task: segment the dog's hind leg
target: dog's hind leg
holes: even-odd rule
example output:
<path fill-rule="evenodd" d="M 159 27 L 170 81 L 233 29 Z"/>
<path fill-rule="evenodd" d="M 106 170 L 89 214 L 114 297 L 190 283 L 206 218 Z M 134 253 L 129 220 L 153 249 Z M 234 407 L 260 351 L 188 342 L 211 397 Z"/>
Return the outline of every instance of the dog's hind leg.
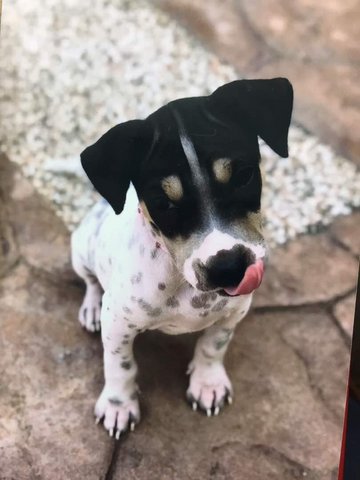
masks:
<path fill-rule="evenodd" d="M 84 328 L 91 332 L 100 331 L 100 318 L 103 290 L 97 278 L 86 265 L 82 257 L 74 245 L 75 242 L 72 241 L 72 262 L 75 272 L 84 280 L 86 287 L 86 292 L 82 304 L 80 308 L 78 317 L 79 321 Z"/>

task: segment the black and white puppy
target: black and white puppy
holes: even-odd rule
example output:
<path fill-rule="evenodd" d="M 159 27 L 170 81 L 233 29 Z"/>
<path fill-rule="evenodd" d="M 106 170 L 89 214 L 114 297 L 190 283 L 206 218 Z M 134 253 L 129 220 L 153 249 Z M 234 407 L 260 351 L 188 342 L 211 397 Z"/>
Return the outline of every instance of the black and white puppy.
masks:
<path fill-rule="evenodd" d="M 196 345 L 194 356 L 188 368 L 190 379 L 187 396 L 194 410 L 199 407 L 209 415 L 218 414 L 225 401 L 232 402 L 232 386 L 223 364 L 223 358 L 237 323 L 245 316 L 250 306 L 253 292 L 262 282 L 266 249 L 261 230 L 260 202 L 262 189 L 258 135 L 281 157 L 288 156 L 287 139 L 293 103 L 293 91 L 288 79 L 277 78 L 269 80 L 241 80 L 224 85 L 208 96 L 181 99 L 168 103 L 144 120 L 129 121 L 114 127 L 81 154 L 82 165 L 94 186 L 105 199 L 95 206 L 72 236 L 72 256 L 74 269 L 86 282 L 86 294 L 79 313 L 80 323 L 91 331 L 101 330 L 104 350 L 105 385 L 95 407 L 96 421 L 103 418 L 105 428 L 117 438 L 128 428 L 132 430 L 140 418 L 136 380 L 137 368 L 132 351 L 134 339 L 138 333 L 148 329 L 158 329 L 171 335 L 204 330 Z"/>

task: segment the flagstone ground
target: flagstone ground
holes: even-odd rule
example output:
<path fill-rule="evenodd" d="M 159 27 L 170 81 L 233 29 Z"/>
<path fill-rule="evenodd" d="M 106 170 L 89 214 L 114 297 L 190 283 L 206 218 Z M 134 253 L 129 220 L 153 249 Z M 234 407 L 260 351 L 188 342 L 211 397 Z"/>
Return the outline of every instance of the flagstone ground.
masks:
<path fill-rule="evenodd" d="M 199 93 L 236 74 L 246 76 L 288 76 L 295 85 L 295 120 L 306 128 L 291 131 L 299 158 L 280 168 L 266 150 L 269 173 L 283 176 L 285 187 L 291 176 L 289 165 L 298 172 L 306 171 L 306 151 L 311 157 L 307 172 L 324 171 L 326 191 L 336 196 L 342 186 L 324 168 L 347 176 L 340 203 L 334 203 L 328 226 L 316 227 L 317 222 L 308 216 L 322 211 L 318 208 L 301 212 L 308 232 L 311 224 L 318 233 L 299 236 L 282 246 L 274 246 L 265 278 L 247 318 L 239 325 L 225 361 L 235 389 L 234 404 L 212 419 L 191 410 L 185 402 L 186 368 L 191 357 L 196 335 L 168 336 L 155 332 L 142 334 L 135 343 L 141 393 L 142 421 L 136 431 L 117 442 L 93 421 L 93 405 L 102 387 L 102 349 L 99 335 L 83 332 L 76 318 L 84 287 L 71 270 L 69 255 L 69 229 L 78 219 L 64 214 L 75 208 L 84 211 L 95 198 L 66 155 L 78 155 L 87 134 L 90 138 L 100 125 L 89 125 L 76 140 L 71 137 L 65 148 L 62 135 L 69 134 L 59 126 L 59 137 L 54 140 L 57 123 L 44 123 L 44 138 L 26 138 L 26 128 L 32 129 L 32 106 L 24 113 L 19 102 L 16 117 L 12 117 L 11 102 L 32 101 L 26 92 L 34 77 L 26 77 L 26 58 L 23 71 L 9 61 L 4 85 L 17 95 L 0 97 L 7 125 L 3 132 L 14 132 L 1 145 L 10 158 L 0 155 L 0 480 L 154 479 L 175 480 L 294 480 L 336 480 L 340 448 L 360 248 L 360 213 L 349 199 L 359 176 L 353 165 L 359 165 L 360 151 L 357 125 L 360 121 L 358 29 L 356 23 L 360 8 L 355 2 L 299 2 L 291 8 L 286 0 L 275 2 L 236 0 L 190 2 L 186 0 L 157 0 L 156 4 L 168 14 L 164 15 L 149 2 L 121 2 L 128 8 L 113 14 L 122 16 L 131 39 L 140 18 L 144 26 L 143 36 L 162 51 L 157 34 L 160 30 L 172 44 L 167 57 L 170 79 L 187 57 L 212 78 L 191 86 Z M 154 98 L 151 90 L 144 104 L 139 97 L 97 113 L 105 121 L 141 113 L 174 92 L 165 83 Z M 67 34 L 56 39 L 58 48 L 80 27 L 73 14 L 70 24 L 58 17 L 59 30 Z M 275 244 L 296 236 L 302 229 L 292 232 L 273 225 L 270 229 Z M 41 92 L 45 73 L 36 78 L 38 106 L 53 94 Z M 136 93 L 136 65 L 129 67 L 127 90 Z M 185 68 L 182 78 L 180 67 L 176 88 L 185 93 L 190 78 Z M 47 33 L 49 14 L 30 18 L 41 23 L 39 39 Z M 33 28 L 29 29 L 28 59 L 37 52 L 38 44 L 32 40 Z M 320 145 L 306 130 L 332 145 L 343 157 Z M 267 193 L 270 207 L 279 193 L 271 181 Z M 26 19 L 34 4 L 25 3 L 21 24 L 27 33 Z M 78 2 L 66 0 L 67 12 L 77 11 Z M 297 191 L 299 174 L 287 191 Z M 314 148 L 323 166 L 316 170 Z M 55 158 L 58 151 L 63 151 L 66 162 Z M 38 62 L 49 59 L 44 49 Z M 63 57 L 66 65 L 73 65 L 74 59 Z M 57 49 L 47 40 L 50 54 Z M 94 3 L 94 15 L 101 4 L 101 0 Z M 189 32 L 175 25 L 179 19 Z M 34 62 L 33 75 L 41 73 Z M 8 17 L 15 26 L 16 13 Z M 44 191 L 45 183 L 53 184 L 49 191 Z M 140 52 L 129 44 L 135 57 Z M 97 29 L 94 16 L 89 25 Z M 149 76 L 159 74 L 160 65 Z M 52 107 L 62 104 L 54 99 Z M 63 185 L 73 185 L 69 192 Z"/>

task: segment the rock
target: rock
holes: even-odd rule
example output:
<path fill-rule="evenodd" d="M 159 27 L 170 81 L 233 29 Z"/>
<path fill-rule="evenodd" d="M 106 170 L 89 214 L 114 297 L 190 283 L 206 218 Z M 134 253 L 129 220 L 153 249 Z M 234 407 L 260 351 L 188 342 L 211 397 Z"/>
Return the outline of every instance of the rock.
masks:
<path fill-rule="evenodd" d="M 336 304 L 333 312 L 336 319 L 339 323 L 341 327 L 347 335 L 351 338 L 353 334 L 353 329 L 355 313 L 356 293 L 350 295 Z"/>
<path fill-rule="evenodd" d="M 351 251 L 354 255 L 359 256 L 360 254 L 360 212 L 356 212 L 352 214 L 344 217 L 338 218 L 332 225 L 330 229 L 331 234 L 336 238 L 336 240 L 342 244 Z"/>
<path fill-rule="evenodd" d="M 15 166 L 1 156 L 0 161 L 0 190 L 6 202 L 6 220 L 2 220 L 4 207 L 0 211 L 0 224 L 5 223 L 4 228 L 0 230 L 3 241 L 3 249 L 11 251 L 7 255 L 7 263 L 12 264 L 16 261 L 18 254 L 13 237 L 16 236 L 19 251 L 30 265 L 47 273 L 64 275 L 68 279 L 75 279 L 70 263 L 70 247 L 68 231 L 63 222 L 55 214 L 48 202 L 38 194 L 28 180 L 23 177 Z M 1 247 L 0 249 L 0 272 L 1 268 Z"/>
<path fill-rule="evenodd" d="M 33 272 L 27 266 L 21 266 L 1 283 L 2 294 L 0 304 L 2 325 L 1 348 L 2 392 L 0 400 L 1 416 L 0 440 L 2 473 L 7 470 L 15 478 L 25 477 L 30 465 L 32 474 L 35 478 L 78 479 L 98 479 L 106 470 L 111 454 L 111 441 L 104 435 L 97 438 L 92 412 L 94 400 L 101 389 L 102 356 L 100 338 L 92 338 L 81 330 L 76 319 L 77 309 L 82 293 L 59 278 L 56 285 Z M 11 464 L 15 449 L 19 449 L 25 462 Z"/>
<path fill-rule="evenodd" d="M 270 252 L 268 265 L 266 267 L 263 283 L 254 296 L 254 306 L 258 307 L 300 305 L 321 302 L 326 302 L 337 296 L 342 295 L 355 287 L 357 279 L 358 263 L 351 255 L 332 242 L 326 233 L 310 236 L 304 236 Z"/>

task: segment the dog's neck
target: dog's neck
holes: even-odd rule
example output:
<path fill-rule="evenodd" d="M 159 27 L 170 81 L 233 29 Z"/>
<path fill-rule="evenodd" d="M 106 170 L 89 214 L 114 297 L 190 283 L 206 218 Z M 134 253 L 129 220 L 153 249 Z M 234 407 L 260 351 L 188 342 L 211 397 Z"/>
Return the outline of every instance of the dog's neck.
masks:
<path fill-rule="evenodd" d="M 137 226 L 141 228 L 145 234 L 144 236 L 149 242 L 154 244 L 154 248 L 160 249 L 168 255 L 170 255 L 167 249 L 161 236 L 151 225 L 149 221 L 144 214 L 140 204 L 138 204 L 137 209 L 138 214 Z"/>
<path fill-rule="evenodd" d="M 140 204 L 137 207 L 137 214 L 134 226 L 134 235 L 139 238 L 142 238 L 153 256 L 157 257 L 154 260 L 154 268 L 156 268 L 156 262 L 158 261 L 165 262 L 168 273 L 167 283 L 168 281 L 169 290 L 173 289 L 174 291 L 179 289 L 179 286 L 186 284 L 188 288 L 193 289 L 191 285 L 186 282 L 182 273 L 175 264 L 175 262 L 171 254 L 168 250 L 162 237 L 152 226 L 143 211 Z M 158 251 L 158 255 L 156 255 L 155 251 Z"/>

